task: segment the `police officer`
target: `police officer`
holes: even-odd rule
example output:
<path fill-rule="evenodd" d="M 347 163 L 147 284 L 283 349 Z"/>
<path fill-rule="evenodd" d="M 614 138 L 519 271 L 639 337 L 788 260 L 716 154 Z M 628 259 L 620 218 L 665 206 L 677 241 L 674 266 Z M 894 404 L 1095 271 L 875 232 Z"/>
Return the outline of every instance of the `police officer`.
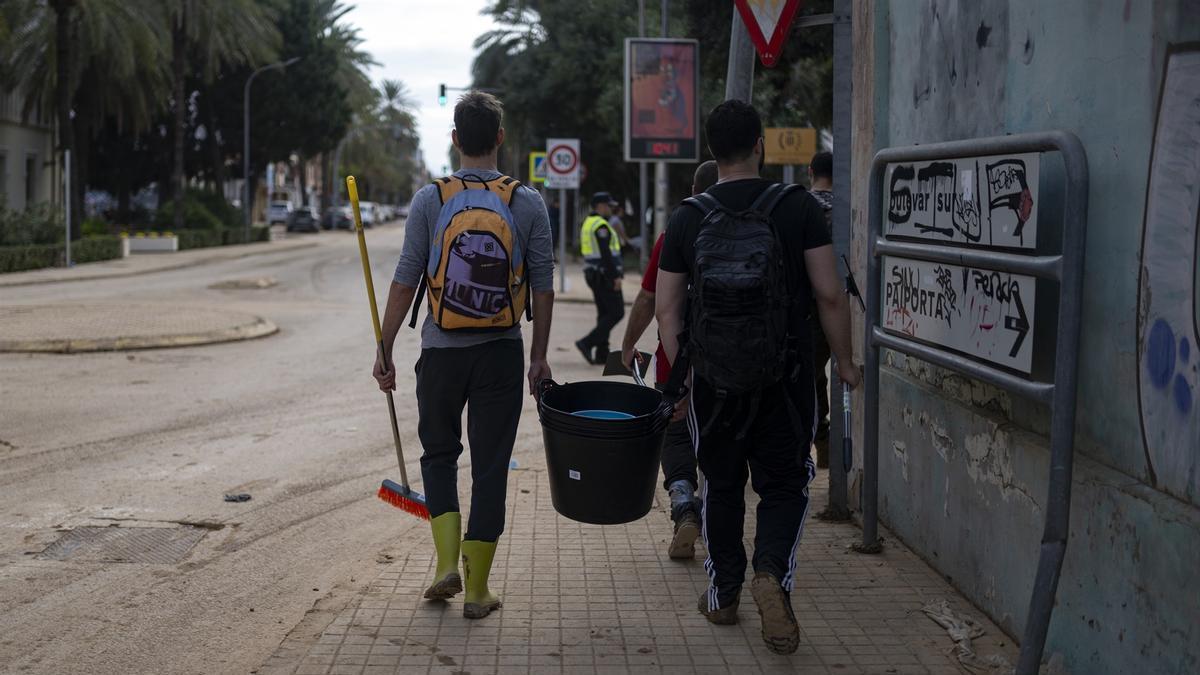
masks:
<path fill-rule="evenodd" d="M 607 192 L 596 192 L 591 199 L 591 214 L 582 222 L 580 239 L 581 253 L 585 263 L 585 280 L 592 291 L 597 311 L 597 324 L 592 331 L 574 344 L 589 363 L 602 364 L 606 361 L 609 350 L 609 337 L 612 329 L 624 317 L 624 305 L 621 288 L 622 278 L 621 243 L 618 235 L 613 229 L 609 221 L 616 203 Z"/>

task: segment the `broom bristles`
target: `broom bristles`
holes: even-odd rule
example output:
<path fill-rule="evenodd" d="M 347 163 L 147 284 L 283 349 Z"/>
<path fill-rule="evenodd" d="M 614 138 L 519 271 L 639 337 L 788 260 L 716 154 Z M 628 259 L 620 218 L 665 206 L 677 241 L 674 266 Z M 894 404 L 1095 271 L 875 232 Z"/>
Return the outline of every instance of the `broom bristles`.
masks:
<path fill-rule="evenodd" d="M 413 515 L 426 520 L 430 520 L 430 513 L 423 496 L 410 488 L 406 488 L 389 480 L 384 480 L 377 493 L 378 497 L 383 501 Z"/>

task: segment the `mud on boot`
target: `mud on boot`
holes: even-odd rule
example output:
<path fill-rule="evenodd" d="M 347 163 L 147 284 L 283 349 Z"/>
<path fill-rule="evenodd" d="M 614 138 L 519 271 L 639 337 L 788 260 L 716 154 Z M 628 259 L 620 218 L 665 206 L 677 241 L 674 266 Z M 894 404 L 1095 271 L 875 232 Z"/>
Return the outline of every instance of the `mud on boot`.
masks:
<path fill-rule="evenodd" d="M 789 597 L 775 576 L 764 572 L 756 573 L 751 585 L 751 592 L 759 611 L 762 625 L 762 637 L 769 650 L 777 654 L 793 654 L 799 647 L 799 629 Z"/>
<path fill-rule="evenodd" d="M 447 512 L 431 519 L 430 523 L 437 557 L 437 563 L 434 583 L 423 593 L 426 600 L 448 600 L 463 590 L 462 579 L 458 571 L 459 550 L 461 535 L 461 512 Z"/>
<path fill-rule="evenodd" d="M 470 619 L 478 619 L 483 618 L 502 606 L 500 599 L 489 591 L 487 583 L 497 546 L 496 542 L 470 541 L 463 541 L 461 546 L 466 592 L 464 600 L 463 616 Z"/>
<path fill-rule="evenodd" d="M 738 620 L 737 613 L 739 602 L 736 600 L 730 605 L 713 610 L 709 609 L 709 591 L 707 590 L 700 595 L 698 603 L 698 609 L 702 615 L 704 615 L 709 622 L 718 625 L 732 625 L 736 624 Z"/>
<path fill-rule="evenodd" d="M 701 532 L 701 521 L 697 508 L 686 506 L 679 509 L 677 514 L 673 513 L 674 527 L 672 539 L 669 546 L 668 552 L 670 559 L 693 559 L 695 555 L 695 543 Z M 673 512 L 677 510 L 673 508 Z"/>

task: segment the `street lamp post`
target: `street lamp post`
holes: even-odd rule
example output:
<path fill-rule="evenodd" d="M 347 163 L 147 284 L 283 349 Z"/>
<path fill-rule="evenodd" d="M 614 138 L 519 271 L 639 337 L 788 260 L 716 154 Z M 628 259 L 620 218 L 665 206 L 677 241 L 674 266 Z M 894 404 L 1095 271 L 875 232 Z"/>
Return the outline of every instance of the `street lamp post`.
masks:
<path fill-rule="evenodd" d="M 250 87 L 255 77 L 265 71 L 275 69 L 282 69 L 300 60 L 300 57 L 294 57 L 285 61 L 273 63 L 256 69 L 247 79 L 244 88 L 244 120 L 243 179 L 244 183 L 243 194 L 244 228 L 245 240 L 249 242 L 249 230 L 251 223 L 251 213 L 252 209 L 249 178 L 250 174 Z"/>

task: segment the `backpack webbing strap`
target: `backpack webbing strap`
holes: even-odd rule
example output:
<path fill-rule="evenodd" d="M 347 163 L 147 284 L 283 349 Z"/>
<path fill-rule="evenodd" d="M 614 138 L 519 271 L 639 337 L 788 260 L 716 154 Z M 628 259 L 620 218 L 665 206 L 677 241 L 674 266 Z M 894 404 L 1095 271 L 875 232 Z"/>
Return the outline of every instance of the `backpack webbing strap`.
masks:
<path fill-rule="evenodd" d="M 769 217 L 784 198 L 801 187 L 795 184 L 789 184 L 775 183 L 765 189 L 753 203 L 749 210 L 765 215 Z"/>
<path fill-rule="evenodd" d="M 419 311 L 427 288 L 427 277 L 423 272 L 412 303 L 411 316 L 409 327 L 415 329 L 417 325 Z"/>

